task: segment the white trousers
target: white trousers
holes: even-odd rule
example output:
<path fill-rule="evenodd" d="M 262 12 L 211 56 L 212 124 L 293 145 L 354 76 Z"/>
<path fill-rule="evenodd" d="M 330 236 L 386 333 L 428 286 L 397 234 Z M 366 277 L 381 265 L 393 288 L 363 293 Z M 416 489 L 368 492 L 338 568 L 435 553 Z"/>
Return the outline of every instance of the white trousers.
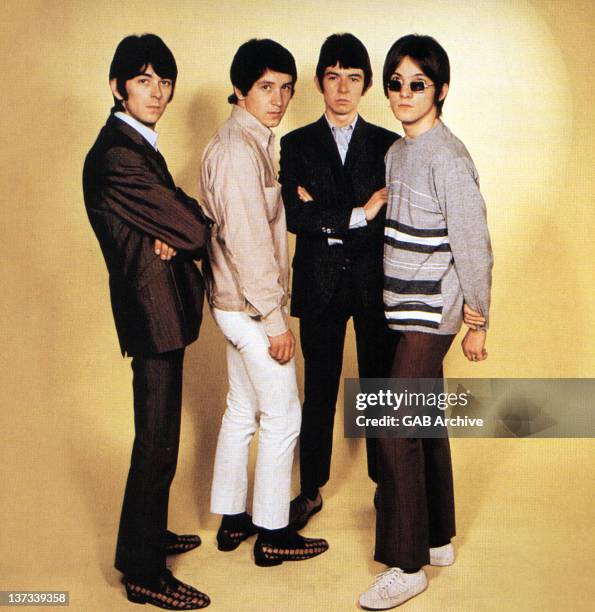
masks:
<path fill-rule="evenodd" d="M 255 525 L 269 529 L 281 528 L 288 524 L 293 453 L 301 422 L 301 406 L 297 388 L 294 359 L 282 366 L 268 354 L 269 342 L 262 323 L 243 312 L 234 312 L 212 309 L 213 317 L 227 340 L 227 360 L 229 387 L 227 405 L 218 439 L 211 495 L 211 512 L 219 514 L 236 514 L 246 510 L 249 446 L 258 426 L 260 426 L 258 454 L 255 471 L 252 514 Z"/>

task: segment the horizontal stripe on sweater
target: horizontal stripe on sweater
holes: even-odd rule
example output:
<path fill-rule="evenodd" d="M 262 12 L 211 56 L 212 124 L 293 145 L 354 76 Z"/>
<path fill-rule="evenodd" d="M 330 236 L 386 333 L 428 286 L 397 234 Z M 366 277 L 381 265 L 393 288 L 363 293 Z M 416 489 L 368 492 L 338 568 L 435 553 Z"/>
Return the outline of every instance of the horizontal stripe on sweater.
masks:
<path fill-rule="evenodd" d="M 436 314 L 436 313 L 440 314 L 442 311 L 442 306 L 432 306 L 423 302 L 411 301 L 388 306 L 385 306 L 385 312 L 397 312 L 404 311 L 402 312 L 416 311 Z"/>
<path fill-rule="evenodd" d="M 391 316 L 387 313 L 386 317 L 389 327 L 394 326 L 398 326 L 401 328 L 405 326 L 420 326 L 435 329 L 440 328 L 441 316 L 436 320 L 427 320 L 420 318 L 395 318 Z M 412 313 L 412 317 L 419 315 L 416 313 Z"/>
<path fill-rule="evenodd" d="M 391 228 L 408 235 L 423 237 L 443 237 L 449 235 L 446 226 L 442 228 L 426 229 L 417 228 L 401 223 L 394 219 L 386 219 L 385 226 L 387 228 Z"/>
<path fill-rule="evenodd" d="M 441 295 L 441 281 L 407 280 L 391 277 L 384 275 L 384 290 L 390 292 L 411 295 L 411 294 L 426 295 Z"/>

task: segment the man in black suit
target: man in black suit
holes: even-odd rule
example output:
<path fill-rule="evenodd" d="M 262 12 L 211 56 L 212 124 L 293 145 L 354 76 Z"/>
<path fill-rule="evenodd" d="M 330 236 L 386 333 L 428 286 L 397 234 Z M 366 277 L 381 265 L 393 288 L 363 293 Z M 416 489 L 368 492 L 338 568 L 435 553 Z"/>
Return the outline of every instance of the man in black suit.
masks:
<path fill-rule="evenodd" d="M 384 157 L 391 144 L 398 138 L 397 134 L 366 122 L 357 112 L 359 101 L 372 84 L 372 72 L 368 53 L 361 41 L 351 34 L 333 34 L 323 43 L 316 71 L 315 84 L 324 97 L 325 113 L 318 121 L 290 133 L 281 140 L 281 181 L 289 231 L 297 235 L 293 272 L 291 314 L 300 318 L 300 339 L 305 362 L 305 394 L 300 440 L 301 494 L 291 502 L 291 521 L 298 528 L 303 527 L 311 516 L 322 508 L 322 497 L 319 490 L 329 479 L 335 407 L 340 378 L 347 320 L 353 316 L 360 378 L 387 376 L 393 354 L 393 342 L 384 319 L 382 303 L 384 207 L 386 200 Z M 375 481 L 374 453 L 371 439 L 368 443 L 368 472 Z"/>
<path fill-rule="evenodd" d="M 196 201 L 177 188 L 157 147 L 157 134 L 153 129 L 173 96 L 177 74 L 176 60 L 161 39 L 153 34 L 125 37 L 117 47 L 110 69 L 110 84 L 115 104 L 108 120 L 86 158 L 83 175 L 85 205 L 108 269 L 112 308 L 122 353 L 132 357 L 135 437 L 121 516 L 116 555 L 116 568 L 122 571 L 128 599 L 134 602 L 184 610 L 202 608 L 209 604 L 209 598 L 189 585 L 180 582 L 166 569 L 166 555 L 190 550 L 200 543 L 198 536 L 179 536 L 167 530 L 168 493 L 176 467 L 179 446 L 183 359 L 185 346 L 197 339 L 202 316 L 203 282 L 194 260 L 200 257 L 208 235 L 208 223 Z"/>

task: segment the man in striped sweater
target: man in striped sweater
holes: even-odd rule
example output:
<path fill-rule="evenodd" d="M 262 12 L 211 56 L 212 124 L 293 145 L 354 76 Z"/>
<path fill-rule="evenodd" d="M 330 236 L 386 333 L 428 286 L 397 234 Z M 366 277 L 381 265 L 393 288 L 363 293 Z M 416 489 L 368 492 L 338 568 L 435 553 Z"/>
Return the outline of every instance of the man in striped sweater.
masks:
<path fill-rule="evenodd" d="M 443 48 L 430 36 L 409 35 L 398 40 L 389 51 L 384 66 L 384 90 L 395 116 L 402 123 L 405 135 L 391 146 L 385 159 L 389 197 L 385 229 L 384 262 L 384 294 L 385 316 L 398 337 L 391 377 L 403 379 L 441 379 L 443 359 L 461 326 L 465 306 L 479 315 L 477 327 L 468 330 L 463 342 L 463 352 L 470 360 L 479 361 L 486 359 L 485 343 L 490 299 L 492 255 L 484 202 L 479 190 L 478 174 L 466 148 L 439 119 L 448 90 L 450 77 L 449 59 Z M 435 438 L 385 438 L 377 440 L 378 502 L 375 559 L 390 566 L 358 600 L 364 609 L 381 610 L 392 608 L 425 590 L 428 584 L 423 565 L 451 565 L 455 559 L 451 539 L 455 534 L 453 483 L 448 437 Z"/>

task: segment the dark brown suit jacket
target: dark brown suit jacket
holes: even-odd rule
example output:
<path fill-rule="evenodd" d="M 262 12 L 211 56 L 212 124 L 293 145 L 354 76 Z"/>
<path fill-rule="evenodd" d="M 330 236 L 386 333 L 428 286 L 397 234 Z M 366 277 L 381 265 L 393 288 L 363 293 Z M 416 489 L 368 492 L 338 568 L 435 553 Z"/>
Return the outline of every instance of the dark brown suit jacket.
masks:
<path fill-rule="evenodd" d="M 208 235 L 208 223 L 197 202 L 175 186 L 164 159 L 136 130 L 112 114 L 86 157 L 83 174 L 84 199 L 89 219 L 99 241 L 108 269 L 112 308 L 122 353 L 132 355 L 156 354 L 182 348 L 197 339 L 202 316 L 204 288 L 202 277 L 193 260 L 200 258 Z M 154 241 L 158 237 L 179 252 L 171 261 L 164 261 L 154 254 Z"/>

